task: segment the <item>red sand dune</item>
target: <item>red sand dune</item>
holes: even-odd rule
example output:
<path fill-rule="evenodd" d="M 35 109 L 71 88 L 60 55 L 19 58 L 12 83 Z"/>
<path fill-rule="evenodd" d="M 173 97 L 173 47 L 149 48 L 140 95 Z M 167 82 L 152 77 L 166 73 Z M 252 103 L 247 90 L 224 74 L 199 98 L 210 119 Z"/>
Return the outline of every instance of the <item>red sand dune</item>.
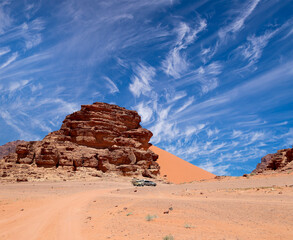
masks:
<path fill-rule="evenodd" d="M 174 155 L 155 146 L 151 146 L 151 150 L 155 153 L 159 155 L 159 157 L 157 161 L 160 166 L 160 175 L 162 176 L 167 175 L 167 178 L 170 182 L 178 184 L 180 183 L 196 181 L 207 179 L 211 179 L 217 176 L 200 168 Z"/>

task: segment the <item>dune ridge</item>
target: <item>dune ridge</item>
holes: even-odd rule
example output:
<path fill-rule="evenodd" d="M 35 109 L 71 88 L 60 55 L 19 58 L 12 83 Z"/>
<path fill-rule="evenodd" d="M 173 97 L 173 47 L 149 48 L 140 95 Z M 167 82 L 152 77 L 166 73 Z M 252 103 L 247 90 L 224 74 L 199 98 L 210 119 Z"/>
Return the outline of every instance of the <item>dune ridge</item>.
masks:
<path fill-rule="evenodd" d="M 157 162 L 159 164 L 160 168 L 160 175 L 163 176 L 167 175 L 166 177 L 168 181 L 178 184 L 186 182 L 198 181 L 202 180 L 211 179 L 217 176 L 196 166 L 160 148 L 153 145 L 149 149 L 158 155 L 159 155 Z"/>

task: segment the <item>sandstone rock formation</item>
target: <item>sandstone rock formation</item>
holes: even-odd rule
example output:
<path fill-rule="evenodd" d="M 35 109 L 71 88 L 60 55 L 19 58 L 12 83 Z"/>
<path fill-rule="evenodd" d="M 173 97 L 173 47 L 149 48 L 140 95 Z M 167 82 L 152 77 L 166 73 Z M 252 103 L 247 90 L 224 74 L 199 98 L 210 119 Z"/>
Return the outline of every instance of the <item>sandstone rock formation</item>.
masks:
<path fill-rule="evenodd" d="M 80 167 L 93 168 L 99 170 L 105 173 L 114 172 L 125 176 L 140 175 L 147 177 L 156 177 L 159 173 L 159 166 L 156 162 L 158 156 L 149 149 L 151 145 L 149 141 L 153 134 L 150 131 L 141 127 L 140 124 L 141 119 L 137 112 L 133 111 L 114 105 L 103 103 L 95 103 L 91 105 L 82 105 L 81 110 L 68 115 L 63 122 L 60 130 L 50 133 L 41 141 L 37 141 L 25 142 L 18 145 L 15 152 L 5 157 L 3 161 L 6 163 L 35 165 L 39 167 L 53 168 L 66 167 L 77 171 Z"/>
<path fill-rule="evenodd" d="M 1 146 L 0 147 L 0 159 L 1 159 L 5 156 L 15 152 L 17 145 L 18 145 L 25 142 L 26 141 L 19 140 L 15 141 L 9 142 Z"/>
<path fill-rule="evenodd" d="M 252 173 L 263 173 L 269 171 L 285 171 L 292 170 L 293 168 L 293 148 L 288 148 L 290 149 L 286 149 L 278 150 L 277 153 L 267 155 L 261 159 L 261 163 L 258 164 L 256 168 Z"/>

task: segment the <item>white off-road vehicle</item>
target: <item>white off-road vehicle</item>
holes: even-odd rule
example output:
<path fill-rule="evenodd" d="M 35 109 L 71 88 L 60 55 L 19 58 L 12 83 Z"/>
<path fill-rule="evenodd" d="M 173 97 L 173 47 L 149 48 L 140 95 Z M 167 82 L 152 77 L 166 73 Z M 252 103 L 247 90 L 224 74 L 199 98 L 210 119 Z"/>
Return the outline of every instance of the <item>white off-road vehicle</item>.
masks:
<path fill-rule="evenodd" d="M 147 180 L 142 179 L 138 179 L 134 178 L 133 180 L 132 178 L 132 184 L 135 186 L 156 186 L 157 184 L 155 182 Z"/>

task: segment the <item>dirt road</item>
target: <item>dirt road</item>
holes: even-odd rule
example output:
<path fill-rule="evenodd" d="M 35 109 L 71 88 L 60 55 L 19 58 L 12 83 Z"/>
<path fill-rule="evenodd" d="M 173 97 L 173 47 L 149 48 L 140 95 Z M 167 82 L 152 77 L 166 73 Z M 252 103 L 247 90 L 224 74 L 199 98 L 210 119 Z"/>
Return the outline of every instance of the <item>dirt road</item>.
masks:
<path fill-rule="evenodd" d="M 176 239 L 184 240 L 205 239 L 293 239 L 293 176 L 289 175 L 272 178 L 228 180 L 176 185 L 159 184 L 156 188 L 151 187 L 135 188 L 126 179 L 122 180 L 87 182 L 53 182 L 1 184 L 0 189 L 0 240 L 31 239 L 41 240 L 68 239 L 74 240 L 85 239 L 161 239 L 165 236 L 171 235 Z"/>

